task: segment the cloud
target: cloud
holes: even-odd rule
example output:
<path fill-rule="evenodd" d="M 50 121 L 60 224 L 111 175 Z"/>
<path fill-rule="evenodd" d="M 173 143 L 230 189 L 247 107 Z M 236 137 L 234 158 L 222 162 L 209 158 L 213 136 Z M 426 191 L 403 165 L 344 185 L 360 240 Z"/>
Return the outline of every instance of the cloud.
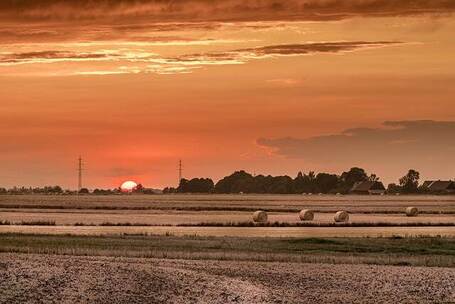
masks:
<path fill-rule="evenodd" d="M 376 128 L 354 128 L 348 129 L 338 134 L 319 136 L 300 139 L 291 137 L 277 138 L 278 139 L 261 138 L 256 142 L 261 146 L 271 149 L 274 154 L 292 158 L 301 158 L 312 163 L 319 164 L 347 166 L 358 165 L 366 165 L 380 170 L 386 168 L 391 172 L 408 167 L 422 168 L 430 172 L 441 169 L 447 172 L 454 172 L 455 166 L 453 159 L 455 152 L 455 143 L 452 139 L 455 132 L 455 121 L 442 121 L 420 120 L 418 121 L 390 121 L 384 122 L 382 127 Z"/>
<path fill-rule="evenodd" d="M 362 49 L 382 47 L 401 43 L 402 42 L 385 41 L 369 42 L 363 41 L 343 42 L 326 42 L 295 44 L 263 46 L 254 48 L 239 49 L 225 52 L 213 52 L 194 54 L 188 54 L 175 57 L 162 57 L 157 54 L 140 50 L 107 50 L 95 52 L 42 51 L 36 52 L 14 53 L 0 53 L 0 66 L 5 66 L 42 63 L 54 63 L 68 61 L 107 61 L 113 64 L 111 69 L 80 71 L 73 72 L 78 75 L 94 75 L 121 74 L 147 72 L 151 73 L 166 74 L 188 73 L 203 66 L 244 64 L 252 60 L 284 56 L 299 56 L 317 53 L 336 53 L 353 51 Z M 134 66 L 127 65 L 134 64 Z"/>
<path fill-rule="evenodd" d="M 105 0 L 101 1 L 85 0 L 72 1 L 66 0 L 2 0 L 0 4 L 0 19 L 4 20 L 27 21 L 41 21 L 96 20 L 97 22 L 108 19 L 125 20 L 152 20 L 156 22 L 189 21 L 242 21 L 275 20 L 335 20 L 359 16 L 391 16 L 412 14 L 445 13 L 455 11 L 455 3 L 451 0 L 305 0 L 289 0 L 285 1 L 269 0 L 184 0 L 176 1 L 154 0 Z"/>
<path fill-rule="evenodd" d="M 0 65 L 26 64 L 27 63 L 41 63 L 45 62 L 50 63 L 62 61 L 85 61 L 110 60 L 116 57 L 116 54 L 98 53 L 82 53 L 59 51 L 40 51 L 36 52 L 14 53 L 6 53 L 0 54 Z"/>
<path fill-rule="evenodd" d="M 387 41 L 379 41 L 375 42 L 357 41 L 352 42 L 346 41 L 339 42 L 322 42 L 299 44 L 276 45 L 253 48 L 238 50 L 237 53 L 251 53 L 254 57 L 271 56 L 281 56 L 304 55 L 312 53 L 333 53 L 351 51 L 358 49 L 365 48 L 381 47 L 400 43 L 401 42 Z"/>
<path fill-rule="evenodd" d="M 318 53 L 336 53 L 352 51 L 363 49 L 381 47 L 398 44 L 402 42 L 387 41 L 369 42 L 362 41 L 348 42 L 342 41 L 340 42 L 321 42 L 313 43 L 291 44 L 275 45 L 252 48 L 240 49 L 224 52 L 216 52 L 184 55 L 173 58 L 163 58 L 158 61 L 164 63 L 178 65 L 185 67 L 199 67 L 209 65 L 218 65 L 243 64 L 249 61 L 273 57 L 288 56 L 299 56 Z"/>

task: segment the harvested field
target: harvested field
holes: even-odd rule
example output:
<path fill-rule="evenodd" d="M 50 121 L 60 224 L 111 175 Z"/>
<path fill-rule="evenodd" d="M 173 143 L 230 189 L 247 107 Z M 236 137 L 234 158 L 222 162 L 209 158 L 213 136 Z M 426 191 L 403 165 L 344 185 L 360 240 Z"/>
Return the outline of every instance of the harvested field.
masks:
<path fill-rule="evenodd" d="M 224 261 L 198 261 L 125 258 L 87 257 L 37 255 L 1 254 L 0 275 L 0 303 L 181 303 L 301 303 L 303 298 L 306 303 L 448 303 L 455 301 L 455 270 L 450 268 L 430 268 L 362 265 L 339 265 Z"/>
<path fill-rule="evenodd" d="M 4 226 L 0 226 L 0 233 L 13 233 L 63 235 L 109 235 L 142 234 L 175 235 L 180 236 L 191 235 L 224 237 L 222 236 L 237 237 L 293 237 L 297 238 L 306 237 L 380 237 L 403 236 L 434 236 L 455 237 L 455 227 L 431 227 L 427 226 L 421 227 L 232 227 L 166 226 L 27 226 L 19 226 L 8 225 Z"/>
<path fill-rule="evenodd" d="M 181 224 L 216 223 L 246 222 L 252 220 L 252 212 L 226 211 L 164 211 L 166 210 L 128 211 L 90 210 L 86 212 L 79 210 L 65 210 L 64 212 L 57 210 L 9 210 L 0 212 L 0 221 L 6 221 L 14 223 L 25 221 L 53 221 L 58 225 L 72 225 L 79 223 L 88 225 L 92 224 L 97 225 L 108 222 L 113 223 L 124 223 L 154 225 L 177 225 Z M 411 218 L 406 216 L 403 212 L 403 214 L 350 214 L 350 222 L 373 223 L 383 222 L 394 223 L 440 223 L 455 224 L 455 215 L 446 215 L 426 214 Z M 268 221 L 273 222 L 298 223 L 301 221 L 297 212 L 292 213 L 286 212 L 272 212 L 268 214 Z M 315 213 L 314 222 L 321 223 L 329 223 L 333 222 L 333 214 L 329 213 Z"/>
<path fill-rule="evenodd" d="M 298 212 L 302 209 L 308 208 L 318 212 L 335 212 L 342 209 L 352 213 L 403 213 L 406 207 L 413 206 L 417 207 L 421 213 L 455 213 L 455 196 L 427 196 L 423 195 L 413 196 L 363 196 L 305 195 L 143 195 L 75 196 L 9 195 L 0 195 L 0 208 L 10 208 L 21 209 L 25 208 L 46 209 L 80 209 L 103 210 L 176 210 L 199 211 L 255 211 L 261 209 L 268 211 L 287 211 Z"/>
<path fill-rule="evenodd" d="M 222 236 L 242 236 L 253 237 L 257 236 L 304 237 L 309 236 L 320 237 L 343 236 L 369 237 L 401 235 L 455 236 L 455 196 L 355 196 L 305 195 L 136 195 L 86 196 L 0 195 L 0 232 L 37 233 L 86 235 L 125 234 L 160 234 Z M 267 210 L 269 223 L 278 223 L 272 227 L 247 227 L 252 221 L 253 210 Z M 350 220 L 345 227 L 333 227 L 333 216 L 336 210 L 346 210 L 350 212 Z M 299 211 L 306 208 L 315 210 L 315 219 L 308 224 L 317 227 L 292 227 L 303 224 L 299 218 Z M 416 217 L 406 217 L 405 212 L 407 206 L 417 206 L 421 214 Z M 53 223 L 54 227 L 46 227 L 45 223 Z M 22 227 L 16 225 L 28 225 Z"/>

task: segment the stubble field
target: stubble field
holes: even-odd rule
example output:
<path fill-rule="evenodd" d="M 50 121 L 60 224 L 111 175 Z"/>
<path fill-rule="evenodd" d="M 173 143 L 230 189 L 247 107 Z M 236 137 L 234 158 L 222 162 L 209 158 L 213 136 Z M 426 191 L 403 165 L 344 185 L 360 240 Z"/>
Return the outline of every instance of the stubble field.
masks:
<path fill-rule="evenodd" d="M 319 237 L 336 236 L 380 236 L 405 235 L 455 236 L 455 196 L 369 196 L 291 195 L 115 195 L 113 196 L 0 196 L 0 232 L 77 234 L 90 235 L 133 233 L 191 235 L 196 234 L 208 236 L 258 236 L 262 235 L 302 237 L 309 236 Z M 252 227 L 252 212 L 259 209 L 266 210 L 269 216 L 268 225 L 274 227 Z M 350 214 L 350 223 L 334 225 L 333 214 L 339 210 L 347 210 Z M 316 213 L 313 221 L 302 223 L 297 213 L 303 209 L 311 209 Z M 407 217 L 404 212 L 407 206 L 416 206 L 420 213 L 418 217 Z"/>

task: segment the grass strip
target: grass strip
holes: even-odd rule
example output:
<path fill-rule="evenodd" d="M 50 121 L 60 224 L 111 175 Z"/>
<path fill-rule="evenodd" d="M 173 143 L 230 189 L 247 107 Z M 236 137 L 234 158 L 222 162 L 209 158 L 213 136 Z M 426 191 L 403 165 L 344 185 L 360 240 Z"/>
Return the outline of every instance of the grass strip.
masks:
<path fill-rule="evenodd" d="M 274 262 L 336 263 L 361 264 L 426 266 L 455 267 L 455 239 L 451 238 L 432 237 L 415 237 L 367 238 L 256 238 L 224 237 L 209 237 L 189 236 L 179 237 L 171 235 L 78 236 L 52 235 L 14 234 L 0 234 L 0 252 L 9 253 L 51 254 L 66 255 L 132 257 L 178 259 L 213 260 L 240 260 Z"/>

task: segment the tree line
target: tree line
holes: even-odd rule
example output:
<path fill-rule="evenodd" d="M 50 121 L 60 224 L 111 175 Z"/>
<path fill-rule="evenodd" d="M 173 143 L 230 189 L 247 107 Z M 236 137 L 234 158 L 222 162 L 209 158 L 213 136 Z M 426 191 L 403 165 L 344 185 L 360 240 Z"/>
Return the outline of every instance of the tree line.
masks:
<path fill-rule="evenodd" d="M 99 195 L 109 195 L 122 194 L 121 188 L 107 189 L 101 189 L 97 188 L 92 191 L 87 188 L 83 188 L 78 191 L 68 189 L 64 189 L 60 186 L 56 186 L 34 187 L 18 187 L 6 188 L 0 187 L 0 195 L 30 195 L 34 194 L 55 195 L 75 195 L 79 194 L 86 195 L 90 194 Z M 140 183 L 135 190 L 131 191 L 134 193 L 151 194 L 155 194 L 154 189 L 148 189 L 144 188 Z"/>
<path fill-rule="evenodd" d="M 311 193 L 316 194 L 320 193 L 327 194 L 348 194 L 356 182 L 371 181 L 381 181 L 375 174 L 369 174 L 363 169 L 358 167 L 354 167 L 349 170 L 344 172 L 339 175 L 327 173 L 316 173 L 312 171 L 305 173 L 299 172 L 295 178 L 289 176 L 253 175 L 243 170 L 234 172 L 234 173 L 221 179 L 215 184 L 211 178 L 204 178 L 181 179 L 178 188 L 166 187 L 162 193 L 209 193 L 232 194 L 244 193 L 265 194 L 294 194 Z M 69 195 L 82 194 L 105 195 L 122 194 L 121 189 L 95 189 L 91 191 L 85 187 L 79 191 L 65 190 L 59 186 L 47 186 L 45 187 L 13 187 L 8 189 L 0 187 L 0 195 L 40 194 L 55 195 Z M 426 193 L 428 191 L 419 186 L 420 175 L 418 171 L 411 169 L 396 183 L 389 184 L 386 192 L 390 194 L 409 194 Z M 141 184 L 132 193 L 149 194 L 157 193 L 152 189 L 146 189 Z"/>
<path fill-rule="evenodd" d="M 295 178 L 289 176 L 253 175 L 243 170 L 234 172 L 234 173 L 221 179 L 215 184 L 211 178 L 204 178 L 182 179 L 177 188 L 168 187 L 163 190 L 164 193 L 210 193 L 231 194 L 235 193 L 276 194 L 299 194 L 303 193 L 344 194 L 348 194 L 356 182 L 371 181 L 381 181 L 375 174 L 369 174 L 363 169 L 358 167 L 354 167 L 340 175 L 327 173 L 316 173 L 312 171 L 305 173 L 299 172 Z M 390 184 L 387 189 L 387 193 L 405 193 L 409 194 L 422 192 L 419 186 L 420 173 L 415 170 L 411 169 L 399 180 L 398 184 Z"/>

